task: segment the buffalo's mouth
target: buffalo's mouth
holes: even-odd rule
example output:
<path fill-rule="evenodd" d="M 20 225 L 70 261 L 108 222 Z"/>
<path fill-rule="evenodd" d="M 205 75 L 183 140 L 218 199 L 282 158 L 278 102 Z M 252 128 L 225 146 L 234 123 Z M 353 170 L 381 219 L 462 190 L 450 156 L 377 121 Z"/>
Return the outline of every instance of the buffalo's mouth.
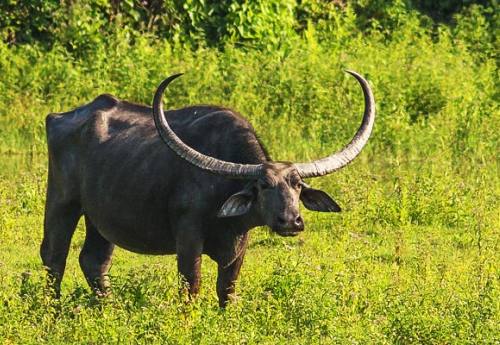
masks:
<path fill-rule="evenodd" d="M 303 230 L 296 231 L 298 230 L 273 230 L 279 235 L 285 237 L 293 237 L 298 235 Z"/>
<path fill-rule="evenodd" d="M 292 237 L 296 236 L 300 233 L 303 232 L 304 228 L 303 224 L 300 226 L 276 226 L 276 225 L 272 227 L 272 231 L 279 235 L 279 236 L 288 237 Z"/>

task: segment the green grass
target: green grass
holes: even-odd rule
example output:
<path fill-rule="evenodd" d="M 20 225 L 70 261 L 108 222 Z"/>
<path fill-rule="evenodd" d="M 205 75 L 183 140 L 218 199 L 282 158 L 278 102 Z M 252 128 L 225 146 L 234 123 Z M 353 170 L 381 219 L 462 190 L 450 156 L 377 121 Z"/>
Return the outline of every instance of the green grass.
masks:
<path fill-rule="evenodd" d="M 175 258 L 138 255 L 118 249 L 115 254 L 111 274 L 114 284 L 114 295 L 106 300 L 97 300 L 88 292 L 77 258 L 84 237 L 81 224 L 72 243 L 61 301 L 53 301 L 44 294 L 45 279 L 38 254 L 41 232 L 44 190 L 45 156 L 13 156 L 3 170 L 0 188 L 2 197 L 0 277 L 2 286 L 0 293 L 0 337 L 7 343 L 128 343 L 132 342 L 225 344 L 242 343 L 434 343 L 494 343 L 498 338 L 498 232 L 497 212 L 477 203 L 476 191 L 461 188 L 463 181 L 448 181 L 446 188 L 455 201 L 448 200 L 447 192 L 439 189 L 429 195 L 435 187 L 420 185 L 421 190 L 412 189 L 421 174 L 405 174 L 402 178 L 382 164 L 369 174 L 361 164 L 354 164 L 337 182 L 330 178 L 322 184 L 331 189 L 348 211 L 339 215 L 325 215 L 304 211 L 308 231 L 298 238 L 286 239 L 275 236 L 262 229 L 252 230 L 251 243 L 238 286 L 239 300 L 224 312 L 218 310 L 215 290 L 216 266 L 206 257 L 203 264 L 203 288 L 199 299 L 193 305 L 184 305 L 178 296 Z M 419 200 L 444 204 L 425 211 L 433 205 L 422 205 L 418 215 Z M 462 207 L 468 203 L 474 204 L 472 211 L 464 211 Z"/>
<path fill-rule="evenodd" d="M 228 46 L 223 51 L 205 47 L 194 51 L 142 36 L 129 40 L 119 32 L 113 41 L 96 47 L 86 59 L 77 59 L 56 44 L 50 51 L 27 45 L 9 46 L 0 42 L 0 338 L 4 344 L 56 343 L 261 344 L 355 343 L 368 344 L 493 344 L 499 342 L 499 233 L 500 225 L 498 151 L 500 121 L 497 60 L 487 54 L 482 55 L 442 28 L 431 35 L 410 22 L 393 32 L 390 40 L 375 32 L 349 37 L 343 46 L 318 41 L 312 29 L 287 52 L 245 50 Z M 60 302 L 46 297 L 44 274 L 38 252 L 42 234 L 46 169 L 44 118 L 48 112 L 64 111 L 89 101 L 104 91 L 122 98 L 149 104 L 157 84 L 168 74 L 183 71 L 187 74 L 173 84 L 166 97 L 169 108 L 196 103 L 213 103 L 233 107 L 249 118 L 276 160 L 306 160 L 326 155 L 346 143 L 359 125 L 362 108 L 361 92 L 354 79 L 341 71 L 345 68 L 357 70 L 371 81 L 377 103 L 377 118 L 374 133 L 363 153 L 353 164 L 331 176 L 309 182 L 330 193 L 345 210 L 339 214 L 320 214 L 303 210 L 307 230 L 297 238 L 287 239 L 270 234 L 266 229 L 254 229 L 238 285 L 239 300 L 222 312 L 217 306 L 215 290 L 216 265 L 204 257 L 202 293 L 194 303 L 186 305 L 179 299 L 175 258 L 138 255 L 117 249 L 111 271 L 115 294 L 106 300 L 97 300 L 89 292 L 77 260 L 84 237 L 81 223 L 72 244 Z"/>

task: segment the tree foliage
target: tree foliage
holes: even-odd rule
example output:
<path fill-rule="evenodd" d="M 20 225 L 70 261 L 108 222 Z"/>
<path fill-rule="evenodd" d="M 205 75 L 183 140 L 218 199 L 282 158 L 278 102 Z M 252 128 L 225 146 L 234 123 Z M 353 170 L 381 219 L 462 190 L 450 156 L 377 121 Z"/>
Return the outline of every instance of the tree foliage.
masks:
<path fill-rule="evenodd" d="M 3 41 L 12 44 L 35 43 L 48 48 L 60 42 L 67 50 L 81 55 L 105 40 L 111 39 L 117 30 L 127 30 L 136 34 L 151 35 L 157 38 L 194 47 L 203 46 L 215 46 L 221 48 L 230 43 L 252 48 L 263 49 L 287 48 L 292 40 L 306 31 L 309 24 L 314 26 L 324 40 L 338 39 L 350 35 L 363 34 L 372 29 L 380 30 L 389 35 L 411 17 L 416 17 L 420 27 L 433 31 L 440 20 L 450 22 L 457 34 L 474 42 L 480 40 L 491 45 L 494 40 L 493 36 L 484 37 L 484 33 L 466 35 L 452 18 L 470 17 L 471 25 L 478 24 L 480 30 L 485 26 L 496 26 L 498 22 L 497 0 L 464 0 L 430 1 L 395 0 L 391 1 L 373 0 L 255 0 L 251 1 L 213 0 L 82 0 L 78 1 L 52 0 L 7 0 L 0 3 L 0 36 Z M 346 16 L 356 19 L 350 26 L 345 26 Z M 340 32 L 347 29 L 348 33 Z"/>

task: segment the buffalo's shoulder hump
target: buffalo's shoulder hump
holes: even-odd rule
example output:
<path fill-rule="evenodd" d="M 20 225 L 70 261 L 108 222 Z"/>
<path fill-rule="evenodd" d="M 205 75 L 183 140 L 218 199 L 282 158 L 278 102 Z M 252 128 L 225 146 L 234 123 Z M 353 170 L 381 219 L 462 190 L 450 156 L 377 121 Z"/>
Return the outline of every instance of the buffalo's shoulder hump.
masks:
<path fill-rule="evenodd" d="M 101 94 L 92 101 L 89 105 L 93 105 L 96 109 L 97 110 L 107 110 L 112 108 L 118 105 L 119 101 L 119 99 L 112 95 L 108 94 Z"/>
<path fill-rule="evenodd" d="M 120 100 L 109 94 L 102 94 L 89 103 L 67 112 L 49 114 L 46 118 L 46 130 L 49 147 L 57 146 L 70 137 L 77 134 L 85 123 L 91 118 L 96 117 L 96 115 L 106 113 L 112 111 L 120 104 Z"/>

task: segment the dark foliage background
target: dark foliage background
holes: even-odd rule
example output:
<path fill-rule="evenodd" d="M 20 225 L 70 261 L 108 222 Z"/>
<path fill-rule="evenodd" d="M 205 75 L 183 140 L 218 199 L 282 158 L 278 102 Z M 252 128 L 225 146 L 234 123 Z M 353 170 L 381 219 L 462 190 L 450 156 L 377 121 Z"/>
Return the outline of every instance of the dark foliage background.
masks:
<path fill-rule="evenodd" d="M 172 43 L 181 43 L 193 46 L 210 46 L 223 47 L 227 42 L 256 47 L 281 45 L 292 36 L 300 34 L 306 29 L 308 23 L 319 26 L 327 31 L 333 30 L 330 20 L 348 8 L 354 11 L 356 22 L 352 34 L 365 33 L 374 28 L 382 28 L 390 33 L 399 25 L 404 14 L 414 11 L 418 12 L 422 26 L 432 30 L 441 22 L 456 28 L 456 18 L 468 14 L 471 10 L 480 12 L 489 24 L 496 27 L 498 21 L 497 0 L 445 0 L 441 1 L 425 0 L 420 1 L 412 0 L 275 0 L 234 1 L 230 0 L 193 0 L 187 1 L 171 0 L 4 0 L 0 3 L 0 36 L 3 41 L 12 44 L 37 43 L 46 48 L 58 42 L 62 44 L 70 51 L 79 54 L 110 38 L 117 29 L 126 29 L 136 33 L 146 34 L 168 40 Z"/>

